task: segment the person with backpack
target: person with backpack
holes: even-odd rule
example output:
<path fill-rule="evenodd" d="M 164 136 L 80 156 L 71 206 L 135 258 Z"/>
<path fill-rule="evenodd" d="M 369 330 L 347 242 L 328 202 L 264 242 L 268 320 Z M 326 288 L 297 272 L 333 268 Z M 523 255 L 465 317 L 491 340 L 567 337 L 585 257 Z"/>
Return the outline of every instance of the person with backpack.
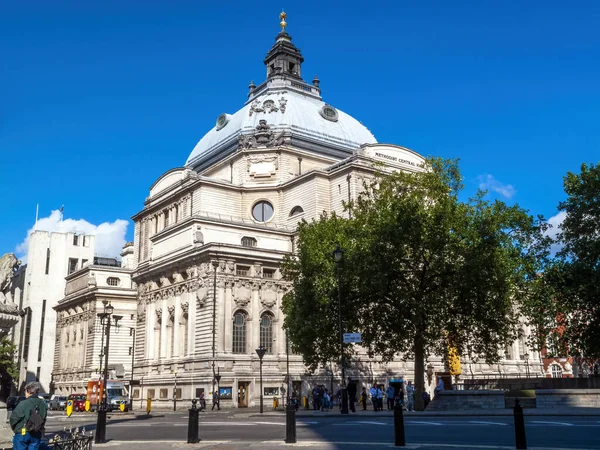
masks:
<path fill-rule="evenodd" d="M 38 382 L 30 382 L 25 387 L 25 392 L 26 400 L 19 403 L 12 413 L 10 420 L 11 427 L 15 435 L 13 439 L 13 450 L 37 450 L 40 446 L 41 440 L 45 429 L 45 425 L 47 414 L 47 407 L 45 401 L 37 396 L 42 388 Z"/>

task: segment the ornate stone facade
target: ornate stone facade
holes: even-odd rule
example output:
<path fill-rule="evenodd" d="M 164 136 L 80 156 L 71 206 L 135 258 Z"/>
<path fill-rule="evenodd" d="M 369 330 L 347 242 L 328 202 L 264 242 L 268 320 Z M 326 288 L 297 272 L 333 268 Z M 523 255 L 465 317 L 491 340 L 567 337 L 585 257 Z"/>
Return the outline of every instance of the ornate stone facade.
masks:
<path fill-rule="evenodd" d="M 300 78 L 302 57 L 286 32 L 281 32 L 266 60 L 268 79 L 257 87 L 251 82 L 249 101 L 235 115 L 221 114 L 216 125 L 197 145 L 184 168 L 169 170 L 154 183 L 141 211 L 135 215 L 135 268 L 133 279 L 137 285 L 136 345 L 134 375 L 140 385 L 133 388 L 134 399 L 155 398 L 155 407 L 172 405 L 172 389 L 176 375 L 179 399 L 188 400 L 204 392 L 209 400 L 218 373 L 223 395 L 221 406 L 249 406 L 257 403 L 259 362 L 255 350 L 261 346 L 267 349 L 263 367 L 263 381 L 266 398 L 285 395 L 287 370 L 295 389 L 302 394 L 316 381 L 332 386 L 339 383 L 339 368 L 335 366 L 321 368 L 314 376 L 308 374 L 300 356 L 288 352 L 283 324 L 282 298 L 291 286 L 281 278 L 280 267 L 283 257 L 294 252 L 294 238 L 299 220 L 312 220 L 324 212 L 347 216 L 343 203 L 355 198 L 365 179 L 371 178 L 383 163 L 390 170 L 420 171 L 424 158 L 406 147 L 376 143 L 371 133 L 355 119 L 321 101 L 319 84 L 309 85 Z M 387 365 L 360 352 L 347 374 L 365 384 L 397 377 L 413 377 L 413 362 L 395 361 Z M 464 370 L 474 374 L 524 371 L 522 361 L 511 353 L 511 359 L 494 368 L 471 361 L 463 362 Z M 432 358 L 427 362 L 436 372 L 445 369 L 441 358 Z M 181 205 L 176 213 L 169 209 L 168 222 L 163 226 L 166 205 Z M 332 323 L 332 333 L 337 333 L 337 325 Z"/>

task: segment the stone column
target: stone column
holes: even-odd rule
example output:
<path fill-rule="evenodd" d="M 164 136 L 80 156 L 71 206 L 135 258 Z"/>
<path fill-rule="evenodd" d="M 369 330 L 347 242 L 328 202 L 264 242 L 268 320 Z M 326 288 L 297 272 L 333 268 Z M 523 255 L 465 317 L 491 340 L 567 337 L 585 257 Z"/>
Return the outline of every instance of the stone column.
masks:
<path fill-rule="evenodd" d="M 185 295 L 185 298 L 188 303 L 188 332 L 186 338 L 188 343 L 187 345 L 188 351 L 186 356 L 192 356 L 195 352 L 194 341 L 195 330 L 196 310 L 197 306 L 195 292 L 190 292 Z"/>
<path fill-rule="evenodd" d="M 259 298 L 259 281 L 253 287 L 252 291 L 251 304 L 250 302 L 251 310 L 251 315 L 252 319 L 249 324 L 250 340 L 249 339 L 250 347 L 248 350 L 251 354 L 255 355 L 255 349 L 259 348 L 260 344 L 260 312 L 261 306 Z"/>
<path fill-rule="evenodd" d="M 162 309 L 161 324 L 160 333 L 161 337 L 160 342 L 161 343 L 160 348 L 159 358 L 166 358 L 167 352 L 167 322 L 169 318 L 167 306 L 167 300 L 163 298 L 160 302 Z"/>
<path fill-rule="evenodd" d="M 226 319 L 225 314 L 225 280 L 217 275 L 217 321 L 216 352 L 219 353 L 223 353 L 225 350 L 225 345 L 226 337 L 224 332 L 225 328 L 225 323 Z"/>
<path fill-rule="evenodd" d="M 230 353 L 232 349 L 233 321 L 233 312 L 232 310 L 234 282 L 233 280 L 229 280 L 226 284 L 226 289 L 224 303 L 225 310 L 224 317 L 225 318 L 224 325 L 224 333 L 225 337 L 224 348 L 224 352 Z"/>
<path fill-rule="evenodd" d="M 182 332 L 181 328 L 180 323 L 182 319 L 181 306 L 181 296 L 176 294 L 175 301 L 174 321 L 173 324 L 174 328 L 173 341 L 173 352 L 172 357 L 178 357 L 182 356 L 183 350 L 181 343 L 181 336 Z"/>

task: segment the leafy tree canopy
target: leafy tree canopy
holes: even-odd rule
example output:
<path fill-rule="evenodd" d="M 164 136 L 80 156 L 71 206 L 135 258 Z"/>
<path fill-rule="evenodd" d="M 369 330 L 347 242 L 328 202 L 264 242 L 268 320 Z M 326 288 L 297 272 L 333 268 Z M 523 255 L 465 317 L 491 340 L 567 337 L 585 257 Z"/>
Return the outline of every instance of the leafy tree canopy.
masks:
<path fill-rule="evenodd" d="M 564 348 L 573 356 L 600 357 L 600 175 L 600 165 L 582 164 L 580 174 L 568 172 L 564 179 L 564 188 L 568 198 L 559 204 L 559 210 L 566 214 L 558 236 L 558 243 L 562 245 L 558 260 L 548 272 L 549 283 L 554 291 L 555 305 L 560 314 L 559 333 Z"/>
<path fill-rule="evenodd" d="M 469 354 L 493 362 L 500 359 L 502 350 L 515 339 L 520 315 L 525 311 L 530 289 L 548 254 L 549 241 L 544 236 L 545 225 L 541 218 L 535 218 L 519 207 L 486 200 L 484 191 L 465 203 L 458 198 L 463 184 L 457 162 L 453 160 L 429 159 L 423 171 L 380 174 L 365 184 L 362 192 L 350 207 L 353 219 L 324 215 L 319 220 L 299 225 L 297 255 L 287 258 L 283 267 L 284 276 L 293 282 L 293 290 L 284 297 L 285 324 L 294 347 L 312 368 L 339 358 L 337 288 L 335 266 L 332 253 L 338 242 L 346 251 L 341 271 L 344 330 L 362 333 L 363 346 L 371 353 L 388 361 L 397 356 L 415 358 L 416 401 L 420 400 L 424 382 L 424 359 L 430 353 L 443 354 L 450 340 L 460 354 Z M 348 344 L 346 351 L 351 354 L 355 349 Z"/>

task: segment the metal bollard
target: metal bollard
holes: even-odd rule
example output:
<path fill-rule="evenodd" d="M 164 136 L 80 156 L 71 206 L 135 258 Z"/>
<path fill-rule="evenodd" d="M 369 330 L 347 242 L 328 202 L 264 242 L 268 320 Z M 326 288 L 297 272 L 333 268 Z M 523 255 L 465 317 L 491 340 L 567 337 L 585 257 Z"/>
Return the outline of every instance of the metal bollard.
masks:
<path fill-rule="evenodd" d="M 527 449 L 526 437 L 524 421 L 523 408 L 521 407 L 519 399 L 515 399 L 514 414 L 515 437 L 516 439 L 516 449 L 521 450 Z"/>
<path fill-rule="evenodd" d="M 192 403 L 192 408 L 189 409 L 188 434 L 187 443 L 192 444 L 200 442 L 199 435 L 199 411 L 196 406 L 197 400 L 193 398 Z"/>
<path fill-rule="evenodd" d="M 395 446 L 405 446 L 405 435 L 403 415 L 402 405 L 396 404 L 394 408 L 394 428 Z"/>
<path fill-rule="evenodd" d="M 290 402 L 286 406 L 286 436 L 285 443 L 297 443 L 296 432 L 296 414 L 295 405 Z"/>

